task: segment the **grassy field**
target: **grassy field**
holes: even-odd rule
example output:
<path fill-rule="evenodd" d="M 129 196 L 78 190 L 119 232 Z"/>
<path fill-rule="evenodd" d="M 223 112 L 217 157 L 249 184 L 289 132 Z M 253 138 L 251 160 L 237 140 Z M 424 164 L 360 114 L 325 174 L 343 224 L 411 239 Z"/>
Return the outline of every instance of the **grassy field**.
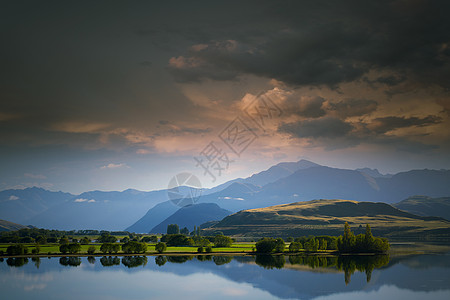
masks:
<path fill-rule="evenodd" d="M 234 243 L 231 247 L 223 248 L 212 248 L 212 253 L 229 252 L 239 253 L 242 252 L 252 252 L 254 247 L 254 243 Z M 60 254 L 59 248 L 60 244 L 46 244 L 44 245 L 40 245 L 40 255 L 56 254 Z M 167 247 L 167 250 L 163 253 L 197 253 L 198 247 L 194 246 L 190 247 Z M 103 254 L 100 250 L 101 244 L 90 244 L 88 245 L 81 245 L 81 250 L 78 254 L 86 254 L 89 247 L 93 246 L 96 248 L 95 255 Z M 147 243 L 147 249 L 146 254 L 152 254 L 156 253 L 155 248 L 155 243 Z M 7 249 L 11 244 L 0 244 L 0 252 L 6 253 Z M 33 249 L 35 249 L 35 244 L 22 244 L 28 248 L 28 254 L 31 254 Z M 123 254 L 123 252 L 119 250 L 118 254 Z"/>

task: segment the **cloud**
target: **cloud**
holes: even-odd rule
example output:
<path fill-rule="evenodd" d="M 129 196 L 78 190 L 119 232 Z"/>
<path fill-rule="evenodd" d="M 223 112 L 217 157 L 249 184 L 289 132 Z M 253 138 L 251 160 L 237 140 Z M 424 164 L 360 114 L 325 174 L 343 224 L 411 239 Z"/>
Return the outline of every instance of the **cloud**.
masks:
<path fill-rule="evenodd" d="M 36 179 L 47 179 L 47 177 L 45 175 L 39 174 L 25 173 L 24 176 L 25 177 Z"/>
<path fill-rule="evenodd" d="M 177 80 L 181 82 L 192 82 L 206 79 L 223 80 L 232 80 L 244 74 L 249 74 L 274 79 L 294 85 L 325 85 L 332 86 L 360 79 L 371 70 L 384 70 L 401 76 L 387 75 L 377 78 L 376 82 L 389 86 L 394 86 L 406 80 L 410 80 L 422 84 L 437 83 L 448 88 L 450 54 L 448 33 L 450 21 L 440 13 L 449 9 L 449 3 L 444 1 L 431 4 L 427 1 L 417 1 L 413 3 L 406 1 L 386 1 L 366 3 L 345 2 L 338 8 L 334 5 L 325 5 L 321 2 L 310 2 L 299 1 L 284 6 L 274 4 L 253 9 L 252 18 L 227 31 L 232 38 L 217 38 L 187 47 L 184 52 L 169 59 L 169 67 Z M 261 25 L 255 29 L 254 22 L 263 18 L 264 22 L 257 22 Z M 209 27 L 210 31 L 215 30 L 214 23 Z"/>
<path fill-rule="evenodd" d="M 110 164 L 103 166 L 99 168 L 103 170 L 107 169 L 111 169 L 126 168 L 130 168 L 124 163 L 117 163 L 119 164 L 112 163 L 108 163 Z"/>
<path fill-rule="evenodd" d="M 65 132 L 72 133 L 97 133 L 106 128 L 110 126 L 110 124 L 104 123 L 96 123 L 77 121 L 64 121 L 66 122 L 61 122 L 53 124 L 51 127 L 52 130 Z"/>
<path fill-rule="evenodd" d="M 146 149 L 138 149 L 136 152 L 136 154 L 147 155 L 145 154 L 149 154 L 152 152 Z"/>
<path fill-rule="evenodd" d="M 301 138 L 318 138 L 322 137 L 331 138 L 341 137 L 346 135 L 353 129 L 352 125 L 337 118 L 329 117 L 324 117 L 324 118 L 308 120 L 282 124 L 278 129 L 278 131 L 283 133 L 287 133 L 294 137 Z"/>
<path fill-rule="evenodd" d="M 10 202 L 11 201 L 19 200 L 20 198 L 14 195 L 11 195 L 9 198 Z"/>
<path fill-rule="evenodd" d="M 292 94 L 283 104 L 283 113 L 286 113 L 288 115 L 292 114 L 303 117 L 308 118 L 316 118 L 324 116 L 326 113 L 322 106 L 324 105 L 325 99 L 319 96 L 312 97 L 306 96 L 299 96 L 296 94 Z"/>
<path fill-rule="evenodd" d="M 367 127 L 377 133 L 385 133 L 396 129 L 414 126 L 422 127 L 434 124 L 442 123 L 442 118 L 432 115 L 423 118 L 413 117 L 408 118 L 404 117 L 391 116 L 379 118 L 374 119 Z"/>
<path fill-rule="evenodd" d="M 79 198 L 77 199 L 75 199 L 74 202 L 77 203 L 81 203 L 85 202 L 88 203 L 94 203 L 97 201 L 93 199 L 89 199 Z"/>
<path fill-rule="evenodd" d="M 328 109 L 333 112 L 334 112 L 339 116 L 344 118 L 349 117 L 366 115 L 376 110 L 378 106 L 378 104 L 376 101 L 367 99 L 347 99 L 337 102 L 330 102 L 328 105 Z"/>

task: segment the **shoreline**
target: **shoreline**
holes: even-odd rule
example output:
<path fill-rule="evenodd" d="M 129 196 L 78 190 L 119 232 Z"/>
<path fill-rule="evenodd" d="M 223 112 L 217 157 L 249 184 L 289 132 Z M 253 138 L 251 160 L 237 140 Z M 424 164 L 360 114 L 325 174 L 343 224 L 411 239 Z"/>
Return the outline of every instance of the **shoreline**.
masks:
<path fill-rule="evenodd" d="M 153 252 L 151 253 L 108 253 L 102 254 L 98 253 L 92 254 L 83 253 L 75 254 L 48 254 L 14 255 L 9 256 L 5 255 L 0 256 L 0 258 L 40 258 L 63 257 L 94 257 L 117 256 L 121 257 L 124 256 L 209 256 L 244 256 L 267 255 L 275 255 L 292 256 L 296 255 L 315 256 L 330 256 L 334 257 L 341 256 L 368 256 L 385 255 L 389 255 L 389 253 L 349 253 L 327 252 L 288 252 L 268 253 L 246 252 L 211 252 L 207 253 L 203 252 L 202 253 L 192 252 L 165 252 L 161 253 Z"/>

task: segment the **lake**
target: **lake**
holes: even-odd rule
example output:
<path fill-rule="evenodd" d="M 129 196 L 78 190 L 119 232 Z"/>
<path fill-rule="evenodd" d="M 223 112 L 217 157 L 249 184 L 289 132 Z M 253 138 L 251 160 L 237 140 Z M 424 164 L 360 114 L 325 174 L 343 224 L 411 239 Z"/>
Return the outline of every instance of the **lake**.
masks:
<path fill-rule="evenodd" d="M 84 257 L 58 257 L 34 259 L 9 258 L 0 259 L 0 277 L 1 299 L 174 299 L 358 299 L 446 299 L 450 299 L 450 253 L 431 255 L 413 255 L 405 257 L 373 256 L 339 257 L 295 256 L 194 256 Z"/>

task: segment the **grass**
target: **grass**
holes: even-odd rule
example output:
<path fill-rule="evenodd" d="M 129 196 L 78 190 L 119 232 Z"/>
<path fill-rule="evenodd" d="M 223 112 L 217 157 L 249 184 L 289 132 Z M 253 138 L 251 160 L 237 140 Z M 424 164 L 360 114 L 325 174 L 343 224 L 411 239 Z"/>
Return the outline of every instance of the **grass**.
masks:
<path fill-rule="evenodd" d="M 239 253 L 240 252 L 252 252 L 254 247 L 254 243 L 236 243 L 229 247 L 224 247 L 218 248 L 212 247 L 212 253 L 231 252 Z M 186 247 L 168 247 L 164 253 L 197 253 L 198 246 L 188 246 Z M 40 245 L 40 253 L 38 253 L 42 255 L 51 254 L 61 254 L 59 250 L 59 244 L 54 244 L 50 244 Z M 87 254 L 88 248 L 92 246 L 96 248 L 95 255 L 103 254 L 100 250 L 101 244 L 89 244 L 87 245 L 81 245 L 81 250 L 78 254 Z M 147 254 L 152 254 L 156 253 L 155 248 L 156 243 L 147 243 Z M 22 244 L 28 248 L 28 254 L 32 254 L 32 250 L 36 248 L 34 243 L 32 244 Z M 11 244 L 0 244 L 0 251 L 6 254 L 7 249 Z M 123 254 L 123 252 L 119 250 L 118 254 Z"/>

